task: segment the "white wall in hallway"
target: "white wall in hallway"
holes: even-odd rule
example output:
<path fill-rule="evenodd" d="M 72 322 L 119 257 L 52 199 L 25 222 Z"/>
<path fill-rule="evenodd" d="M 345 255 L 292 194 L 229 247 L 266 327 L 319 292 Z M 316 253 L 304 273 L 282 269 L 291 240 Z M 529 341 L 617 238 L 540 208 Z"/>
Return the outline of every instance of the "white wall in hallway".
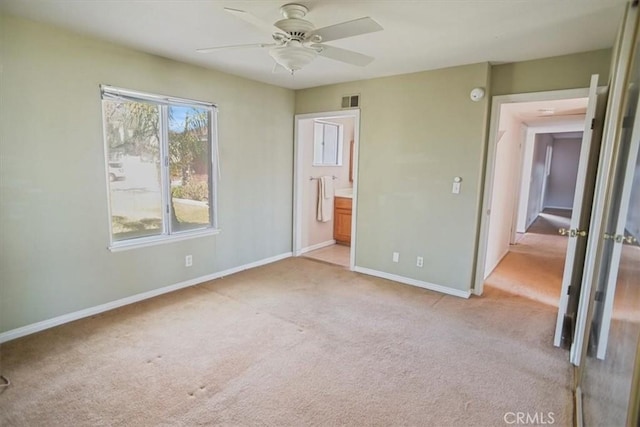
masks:
<path fill-rule="evenodd" d="M 509 111 L 508 106 L 502 106 L 499 125 L 499 134 L 503 135 L 497 143 L 493 190 L 491 204 L 491 210 L 488 234 L 487 249 L 485 261 L 485 279 L 492 272 L 509 250 L 511 239 L 514 212 L 516 201 L 517 187 L 519 183 L 520 165 L 520 145 L 523 138 L 521 121 Z"/>

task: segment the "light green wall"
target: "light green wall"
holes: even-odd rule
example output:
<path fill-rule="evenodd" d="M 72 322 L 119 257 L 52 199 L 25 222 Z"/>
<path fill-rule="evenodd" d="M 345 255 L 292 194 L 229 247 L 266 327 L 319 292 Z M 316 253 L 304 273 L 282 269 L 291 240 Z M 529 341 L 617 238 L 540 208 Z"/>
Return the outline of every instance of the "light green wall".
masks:
<path fill-rule="evenodd" d="M 357 265 L 466 291 L 471 286 L 480 192 L 490 96 L 475 104 L 467 98 L 472 87 L 485 86 L 492 95 L 587 86 L 590 73 L 608 76 L 610 50 L 494 66 L 482 64 L 320 87 L 295 92 L 157 57 L 17 18 L 0 16 L 0 220 L 0 332 L 285 253 L 291 250 L 293 113 L 302 113 L 339 110 L 341 95 L 358 93 L 362 95 Z M 101 83 L 144 91 L 216 102 L 220 106 L 219 127 L 222 178 L 219 190 L 221 235 L 115 253 L 108 252 L 108 218 L 99 90 Z M 454 175 L 463 177 L 461 195 L 450 193 Z M 194 266 L 188 269 L 183 266 L 184 255 L 193 254 Z M 424 269 L 414 267 L 417 254 L 425 257 Z M 391 252 L 401 252 L 400 263 L 391 263 Z"/>
<path fill-rule="evenodd" d="M 492 95 L 499 95 L 546 91 L 589 87 L 591 74 L 599 74 L 601 84 L 605 85 L 609 77 L 611 58 L 611 48 L 555 57 L 497 65 L 493 65 L 491 78 L 492 86 Z"/>
<path fill-rule="evenodd" d="M 469 290 L 475 256 L 474 247 L 476 234 L 481 170 L 488 109 L 488 96 L 480 102 L 471 102 L 469 92 L 475 87 L 487 87 L 490 68 L 487 63 L 320 87 L 296 91 L 296 113 L 304 113 L 339 110 L 341 95 L 361 93 L 361 122 L 359 159 L 356 264 L 363 267 L 462 290 Z M 462 176 L 462 191 L 458 196 L 450 193 L 454 176 Z M 424 268 L 416 268 L 416 256 L 424 256 Z M 392 263 L 393 251 L 400 252 L 400 263 Z"/>
<path fill-rule="evenodd" d="M 591 74 L 600 73 L 602 81 L 608 80 L 611 49 L 596 51 L 530 61 L 492 66 L 481 64 L 312 88 L 296 92 L 296 114 L 339 110 L 341 95 L 361 93 L 361 128 L 357 225 L 356 264 L 363 267 L 463 290 L 470 289 L 476 256 L 475 249 L 478 227 L 490 96 L 476 104 L 469 100 L 469 91 L 476 86 L 485 87 L 490 95 L 588 87 Z M 461 195 L 451 195 L 452 178 L 459 175 L 463 178 Z M 416 268 L 415 263 L 417 255 L 425 257 L 424 269 Z M 390 261 L 393 251 L 400 251 L 400 263 Z"/>
<path fill-rule="evenodd" d="M 0 122 L 0 333 L 5 331 L 161 287 L 174 284 L 291 251 L 294 91 L 288 90 L 145 54 L 122 47 L 9 16 L 0 16 L 1 45 Z M 219 188 L 219 222 L 223 232 L 219 235 L 115 253 L 108 251 L 108 215 L 99 87 L 101 83 L 144 91 L 216 102 L 219 107 L 219 134 L 222 177 Z M 185 254 L 193 254 L 194 267 L 184 268 Z"/>

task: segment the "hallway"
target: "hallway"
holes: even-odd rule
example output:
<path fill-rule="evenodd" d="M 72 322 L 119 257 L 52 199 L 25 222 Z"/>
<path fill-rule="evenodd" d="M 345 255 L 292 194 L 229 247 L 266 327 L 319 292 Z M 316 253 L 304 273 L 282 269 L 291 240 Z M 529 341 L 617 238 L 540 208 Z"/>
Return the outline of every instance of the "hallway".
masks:
<path fill-rule="evenodd" d="M 485 281 L 485 285 L 493 287 L 553 306 L 557 307 L 561 289 L 562 279 L 567 243 L 567 238 L 558 234 L 558 228 L 569 228 L 570 210 L 546 209 L 534 222 L 525 234 L 519 234 L 515 245 L 511 245 L 508 253 Z"/>
<path fill-rule="evenodd" d="M 567 237 L 558 234 L 558 228 L 569 228 L 570 210 L 544 209 L 525 234 L 519 234 L 515 245 L 511 245 L 508 253 L 484 282 L 489 286 L 552 306 L 558 307 L 567 245 Z M 630 286 L 618 290 L 615 295 L 615 308 L 613 318 L 639 323 L 640 313 L 635 305 L 640 293 L 640 287 Z M 640 245 L 625 245 L 621 260 L 621 266 L 618 279 L 627 282 L 640 275 L 640 268 L 636 261 L 640 252 Z"/>

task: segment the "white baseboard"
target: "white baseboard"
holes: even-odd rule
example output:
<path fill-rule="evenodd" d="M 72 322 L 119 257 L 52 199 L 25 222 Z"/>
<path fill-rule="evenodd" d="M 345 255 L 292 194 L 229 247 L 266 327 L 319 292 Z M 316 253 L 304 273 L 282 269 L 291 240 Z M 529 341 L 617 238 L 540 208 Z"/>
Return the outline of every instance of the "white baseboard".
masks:
<path fill-rule="evenodd" d="M 323 242 L 322 242 L 299 250 L 296 254 L 301 255 L 305 253 L 326 247 L 336 244 L 336 240 L 331 240 Z"/>
<path fill-rule="evenodd" d="M 414 286 L 450 295 L 465 298 L 469 298 L 471 293 L 470 291 L 463 291 L 444 286 L 418 280 L 383 272 L 362 267 L 355 266 L 354 271 L 365 274 L 390 280 Z"/>
<path fill-rule="evenodd" d="M 107 303 L 70 313 L 0 333 L 0 343 L 2 343 L 76 320 L 91 316 L 117 308 L 164 294 L 236 273 L 245 270 L 272 263 L 292 256 L 292 252 L 287 252 L 279 255 L 204 276 L 203 276 L 149 291 L 137 294 Z"/>

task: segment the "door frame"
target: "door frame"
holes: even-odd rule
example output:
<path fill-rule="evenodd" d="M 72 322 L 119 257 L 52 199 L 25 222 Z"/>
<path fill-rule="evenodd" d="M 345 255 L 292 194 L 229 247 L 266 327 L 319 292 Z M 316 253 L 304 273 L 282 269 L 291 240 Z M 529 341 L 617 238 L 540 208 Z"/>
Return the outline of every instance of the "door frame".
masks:
<path fill-rule="evenodd" d="M 492 97 L 490 124 L 486 152 L 484 187 L 482 198 L 482 205 L 479 214 L 480 229 L 477 241 L 474 281 L 472 290 L 475 295 L 482 295 L 484 284 L 484 269 L 486 257 L 490 216 L 490 210 L 493 193 L 497 141 L 499 134 L 499 121 L 502 104 L 557 100 L 589 97 L 589 87 L 585 88 L 502 95 Z"/>
<path fill-rule="evenodd" d="M 354 143 L 352 157 L 353 187 L 351 233 L 350 260 L 349 268 L 353 271 L 355 267 L 355 252 L 357 236 L 356 232 L 357 210 L 358 155 L 359 151 L 360 125 L 360 109 L 350 109 L 346 110 L 332 111 L 314 113 L 296 114 L 294 117 L 294 172 L 293 195 L 293 234 L 292 251 L 294 256 L 298 256 L 302 255 L 302 226 L 302 207 L 304 183 L 306 182 L 302 174 L 302 156 L 301 139 L 299 135 L 299 122 L 303 120 L 324 119 L 342 119 L 352 117 L 354 120 Z"/>

